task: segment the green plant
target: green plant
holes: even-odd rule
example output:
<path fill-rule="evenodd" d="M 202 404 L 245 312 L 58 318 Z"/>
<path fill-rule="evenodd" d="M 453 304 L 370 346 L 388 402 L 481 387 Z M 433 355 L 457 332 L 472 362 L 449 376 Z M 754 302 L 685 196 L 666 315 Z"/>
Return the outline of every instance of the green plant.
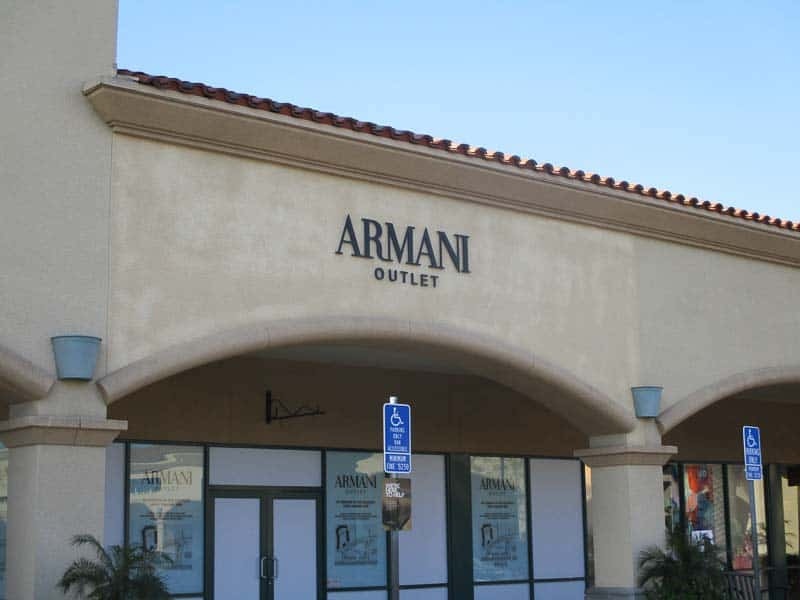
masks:
<path fill-rule="evenodd" d="M 90 600 L 168 600 L 170 596 L 166 584 L 157 571 L 159 566 L 171 563 L 171 559 L 163 553 L 146 549 L 140 546 L 125 546 L 115 545 L 106 550 L 93 535 L 78 535 L 72 538 L 72 546 L 89 546 L 97 557 L 95 561 L 84 557 L 76 560 L 67 568 L 58 584 L 58 588 L 65 594 L 73 590 L 81 597 Z"/>
<path fill-rule="evenodd" d="M 725 564 L 720 557 L 720 552 L 708 538 L 694 543 L 687 532 L 677 529 L 673 531 L 667 531 L 666 549 L 651 547 L 641 552 L 639 558 L 639 584 L 645 591 L 648 600 L 726 600 Z"/>

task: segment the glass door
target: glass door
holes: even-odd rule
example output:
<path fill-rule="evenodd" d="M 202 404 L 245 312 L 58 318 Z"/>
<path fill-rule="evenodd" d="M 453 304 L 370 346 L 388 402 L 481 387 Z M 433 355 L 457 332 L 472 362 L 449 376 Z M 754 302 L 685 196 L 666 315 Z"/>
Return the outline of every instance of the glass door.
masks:
<path fill-rule="evenodd" d="M 317 491 L 272 489 L 266 490 L 249 489 L 245 490 L 210 490 L 210 544 L 212 551 L 213 571 L 210 576 L 213 600 L 293 600 L 299 598 L 315 600 L 320 598 L 321 543 L 319 534 L 321 522 L 321 508 L 320 495 Z"/>
<path fill-rule="evenodd" d="M 218 600 L 263 600 L 261 569 L 262 558 L 261 545 L 261 499 L 257 497 L 215 497 L 212 499 L 213 511 L 213 599 Z"/>
<path fill-rule="evenodd" d="M 270 554 L 272 561 L 269 584 L 272 588 L 272 596 L 266 600 L 275 600 L 318 599 L 319 578 L 318 519 L 319 504 L 316 498 L 273 496 L 270 519 L 272 548 Z"/>

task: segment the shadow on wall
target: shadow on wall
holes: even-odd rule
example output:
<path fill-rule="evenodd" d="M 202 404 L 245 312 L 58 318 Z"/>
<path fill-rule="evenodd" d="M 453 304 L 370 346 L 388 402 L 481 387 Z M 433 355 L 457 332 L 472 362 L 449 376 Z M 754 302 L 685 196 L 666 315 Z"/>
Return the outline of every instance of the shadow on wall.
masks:
<path fill-rule="evenodd" d="M 414 449 L 420 451 L 489 452 L 571 457 L 573 450 L 589 444 L 585 435 L 563 419 L 527 397 L 494 382 L 476 376 L 368 367 L 358 367 L 242 356 L 193 369 L 158 382 L 110 405 L 110 418 L 129 420 L 127 438 L 147 440 L 201 441 L 221 443 L 247 443 L 263 445 L 377 449 L 381 446 L 380 407 L 390 393 L 414 405 Z M 265 424 L 265 393 L 268 389 L 290 407 L 318 406 L 327 414 Z"/>
<path fill-rule="evenodd" d="M 702 410 L 678 425 L 664 436 L 663 443 L 677 446 L 680 452 L 674 460 L 742 462 L 742 425 L 756 425 L 762 427 L 763 457 L 765 462 L 800 463 L 800 430 L 797 425 L 798 404 L 793 402 L 779 402 L 755 397 L 751 398 L 732 398 L 724 399 Z"/>

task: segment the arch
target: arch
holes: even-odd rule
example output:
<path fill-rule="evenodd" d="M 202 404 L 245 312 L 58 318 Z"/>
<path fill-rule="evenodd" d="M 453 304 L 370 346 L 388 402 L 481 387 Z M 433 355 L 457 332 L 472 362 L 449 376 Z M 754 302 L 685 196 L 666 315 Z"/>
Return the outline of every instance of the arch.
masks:
<path fill-rule="evenodd" d="M 578 379 L 573 374 L 538 357 L 529 351 L 511 346 L 498 339 L 442 324 L 385 318 L 364 318 L 345 316 L 259 322 L 175 345 L 114 371 L 98 381 L 107 403 L 111 403 L 147 385 L 180 372 L 212 362 L 256 351 L 317 344 L 365 344 L 446 357 L 472 373 L 494 380 L 536 400 L 589 435 L 628 432 L 635 426 L 634 418 L 603 393 Z"/>
<path fill-rule="evenodd" d="M 753 389 L 769 386 L 800 383 L 800 365 L 794 366 L 772 367 L 762 368 L 736 374 L 725 378 L 692 392 L 683 399 L 662 411 L 658 418 L 659 425 L 663 434 L 668 432 L 684 421 L 700 411 L 725 398 Z"/>
<path fill-rule="evenodd" d="M 45 396 L 55 381 L 54 376 L 8 348 L 0 345 L 0 398 L 11 404 L 39 399 Z"/>

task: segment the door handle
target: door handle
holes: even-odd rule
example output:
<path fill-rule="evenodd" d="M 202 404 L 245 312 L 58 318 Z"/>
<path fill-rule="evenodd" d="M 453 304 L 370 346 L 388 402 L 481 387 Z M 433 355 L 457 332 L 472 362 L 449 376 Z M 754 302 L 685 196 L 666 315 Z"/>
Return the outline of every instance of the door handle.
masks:
<path fill-rule="evenodd" d="M 268 558 L 267 556 L 263 556 L 260 561 L 260 578 L 262 579 L 266 579 L 268 578 L 266 574 L 265 573 L 265 564 Z"/>
<path fill-rule="evenodd" d="M 277 557 L 275 557 L 272 559 L 274 563 L 273 570 L 273 580 L 276 580 L 278 577 L 278 567 L 279 563 Z"/>

